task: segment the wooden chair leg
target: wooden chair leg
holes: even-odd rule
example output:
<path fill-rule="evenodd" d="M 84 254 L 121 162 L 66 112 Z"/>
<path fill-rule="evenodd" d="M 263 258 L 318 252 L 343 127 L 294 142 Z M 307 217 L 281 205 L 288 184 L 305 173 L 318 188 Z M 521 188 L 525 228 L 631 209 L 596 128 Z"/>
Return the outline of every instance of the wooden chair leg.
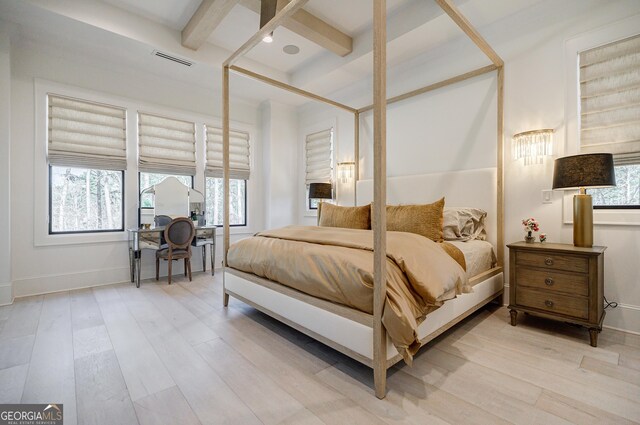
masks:
<path fill-rule="evenodd" d="M 188 275 L 189 281 L 192 281 L 192 277 L 191 262 L 189 257 L 188 259 L 186 259 L 187 266 L 188 270 Z"/>
<path fill-rule="evenodd" d="M 171 284 L 172 270 L 172 264 L 173 260 L 171 256 L 169 256 L 168 261 L 168 282 L 169 286 Z"/>
<path fill-rule="evenodd" d="M 157 256 L 156 259 L 156 281 L 160 280 L 159 279 L 159 266 L 160 260 Z"/>
<path fill-rule="evenodd" d="M 188 262 L 187 258 L 184 258 L 184 275 L 186 278 L 187 274 L 187 260 Z"/>

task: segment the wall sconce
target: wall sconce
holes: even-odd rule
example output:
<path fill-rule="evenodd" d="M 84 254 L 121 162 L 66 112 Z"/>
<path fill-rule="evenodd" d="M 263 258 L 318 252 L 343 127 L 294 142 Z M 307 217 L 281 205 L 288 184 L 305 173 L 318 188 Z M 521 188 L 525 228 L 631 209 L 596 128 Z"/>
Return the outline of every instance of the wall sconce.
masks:
<path fill-rule="evenodd" d="M 355 162 L 350 161 L 348 162 L 340 162 L 337 164 L 338 170 L 338 177 L 341 183 L 345 184 L 353 181 L 354 177 L 355 166 Z"/>
<path fill-rule="evenodd" d="M 542 129 L 523 132 L 514 135 L 512 139 L 512 148 L 514 161 L 524 157 L 525 166 L 535 163 L 542 164 L 544 156 L 548 156 L 552 155 L 553 149 L 553 144 L 552 137 L 554 129 Z"/>

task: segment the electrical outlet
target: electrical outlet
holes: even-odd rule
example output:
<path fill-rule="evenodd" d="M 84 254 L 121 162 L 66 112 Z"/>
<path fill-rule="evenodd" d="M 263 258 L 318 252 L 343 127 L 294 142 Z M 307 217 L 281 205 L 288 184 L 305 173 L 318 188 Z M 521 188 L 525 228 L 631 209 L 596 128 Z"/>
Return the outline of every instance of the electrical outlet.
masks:
<path fill-rule="evenodd" d="M 553 190 L 542 190 L 542 203 L 545 204 L 550 204 L 552 203 L 553 195 Z"/>

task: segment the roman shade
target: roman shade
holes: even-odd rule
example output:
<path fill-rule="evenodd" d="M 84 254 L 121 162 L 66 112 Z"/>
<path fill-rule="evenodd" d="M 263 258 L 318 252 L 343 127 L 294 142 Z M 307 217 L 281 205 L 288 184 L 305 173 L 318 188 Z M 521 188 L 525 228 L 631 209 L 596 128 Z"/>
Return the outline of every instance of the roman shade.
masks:
<path fill-rule="evenodd" d="M 188 175 L 195 175 L 196 171 L 195 150 L 195 123 L 138 112 L 139 164 L 139 171 L 156 173 Z"/>
<path fill-rule="evenodd" d="M 328 129 L 323 131 L 311 134 L 306 137 L 305 149 L 306 171 L 305 181 L 307 185 L 314 183 L 326 183 L 331 182 L 332 176 L 332 129 Z"/>
<path fill-rule="evenodd" d="M 581 140 L 581 153 L 605 152 L 614 154 L 616 164 L 633 163 L 640 163 L 640 35 L 635 36 L 582 52 L 579 56 L 580 64 Z"/>
<path fill-rule="evenodd" d="M 59 166 L 65 166 L 83 168 L 92 168 L 112 170 L 126 170 L 126 122 L 125 109 L 113 106 L 48 94 L 48 139 L 47 156 L 49 164 Z"/>
<path fill-rule="evenodd" d="M 234 130 L 230 130 L 229 149 L 229 171 L 231 179 L 248 180 L 250 177 L 250 142 L 248 133 Z M 223 145 L 222 128 L 211 126 L 206 126 L 206 141 L 207 151 L 206 174 L 209 177 L 223 178 Z"/>

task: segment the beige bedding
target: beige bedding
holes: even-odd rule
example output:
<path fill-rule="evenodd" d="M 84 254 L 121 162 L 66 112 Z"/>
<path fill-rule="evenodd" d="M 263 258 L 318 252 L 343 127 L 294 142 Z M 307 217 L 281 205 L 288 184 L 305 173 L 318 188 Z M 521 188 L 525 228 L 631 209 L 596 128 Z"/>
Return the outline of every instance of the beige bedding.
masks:
<path fill-rule="evenodd" d="M 323 227 L 289 226 L 284 228 L 259 233 L 254 237 L 242 240 L 231 246 L 228 255 L 228 265 L 233 268 L 267 278 L 316 297 L 345 305 L 371 314 L 373 303 L 373 234 L 371 230 L 365 230 Z M 470 290 L 465 270 L 439 244 L 419 235 L 402 232 L 387 232 L 387 292 L 382 321 L 392 341 L 404 358 L 409 363 L 420 345 L 417 333 L 418 326 L 427 314 L 444 301 Z"/>
<path fill-rule="evenodd" d="M 459 249 L 462 253 L 465 260 L 467 277 L 471 278 L 496 266 L 497 260 L 495 255 L 493 246 L 490 242 L 482 240 L 470 240 L 465 242 L 457 241 L 449 241 L 447 242 Z"/>

